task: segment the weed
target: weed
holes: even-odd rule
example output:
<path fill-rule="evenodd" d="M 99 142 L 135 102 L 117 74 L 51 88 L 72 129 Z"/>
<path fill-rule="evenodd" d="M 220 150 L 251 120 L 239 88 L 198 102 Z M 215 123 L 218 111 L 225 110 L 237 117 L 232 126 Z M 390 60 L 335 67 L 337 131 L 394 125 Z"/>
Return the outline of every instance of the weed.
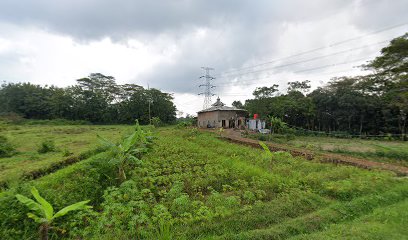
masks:
<path fill-rule="evenodd" d="M 67 157 L 73 155 L 73 153 L 68 149 L 66 148 L 62 150 L 62 155 L 63 157 Z"/>
<path fill-rule="evenodd" d="M 0 136 L 0 158 L 6 157 L 10 157 L 17 153 L 16 149 L 14 147 L 11 143 L 9 143 L 8 139 L 4 136 Z"/>
<path fill-rule="evenodd" d="M 54 152 L 58 150 L 57 149 L 55 145 L 55 142 L 52 140 L 46 140 L 42 142 L 37 151 L 38 153 L 42 154 L 50 152 Z"/>

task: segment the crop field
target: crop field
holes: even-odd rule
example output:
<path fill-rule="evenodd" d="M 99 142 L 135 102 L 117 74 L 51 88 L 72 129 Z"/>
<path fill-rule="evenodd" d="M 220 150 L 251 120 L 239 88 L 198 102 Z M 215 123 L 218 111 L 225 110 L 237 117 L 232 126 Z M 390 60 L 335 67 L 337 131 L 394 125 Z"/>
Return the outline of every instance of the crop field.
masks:
<path fill-rule="evenodd" d="M 6 189 L 0 194 L 0 239 L 38 239 L 38 224 L 25 215 L 30 211 L 15 198 L 16 193 L 31 197 L 29 190 L 33 186 L 58 210 L 69 204 L 89 199 L 92 209 L 73 212 L 54 222 L 49 234 L 50 239 L 407 239 L 408 211 L 408 179 L 396 177 L 393 173 L 384 171 L 370 171 L 350 166 L 344 166 L 308 161 L 300 157 L 295 158 L 285 152 L 270 152 L 227 142 L 208 132 L 201 132 L 194 128 L 181 128 L 167 127 L 151 129 L 152 133 L 147 133 L 148 129 L 143 130 L 144 134 L 154 136 L 152 144 L 128 166 L 125 177 L 120 181 L 115 177 L 117 173 L 114 162 L 116 152 L 127 147 L 125 140 L 116 150 L 97 153 L 89 158 L 37 179 L 29 181 L 21 181 L 18 187 Z M 88 146 L 77 150 L 77 154 L 96 143 L 96 137 L 91 138 L 90 133 L 99 132 L 107 139 L 117 141 L 121 132 L 129 135 L 130 126 L 101 126 L 91 128 L 90 132 L 71 140 L 56 140 L 56 145 L 69 146 L 68 142 L 87 139 Z M 28 131 L 23 129 L 6 131 L 10 139 L 17 138 L 17 131 Z M 85 126 L 66 126 L 67 129 L 80 129 Z"/>
<path fill-rule="evenodd" d="M 408 167 L 408 141 L 375 140 L 361 139 L 356 138 L 350 139 L 346 139 L 330 137 L 297 136 L 292 139 L 287 139 L 283 136 L 278 137 L 271 137 L 269 141 L 291 146 L 293 147 L 305 149 L 318 152 L 328 152 L 364 158 L 372 161 L 390 163 L 402 166 Z"/>
<path fill-rule="evenodd" d="M 14 125 L 2 124 L 0 127 L 0 135 L 5 136 L 16 149 L 17 153 L 9 157 L 0 159 L 0 182 L 13 182 L 17 181 L 26 173 L 32 172 L 46 168 L 52 164 L 60 162 L 68 158 L 78 156 L 94 149 L 98 146 L 97 134 L 117 140 L 131 127 L 126 125 L 118 126 L 74 125 L 63 125 L 59 126 L 51 125 Z M 53 142 L 55 149 L 50 149 L 50 151 L 45 153 L 39 153 L 42 143 L 47 142 Z"/>

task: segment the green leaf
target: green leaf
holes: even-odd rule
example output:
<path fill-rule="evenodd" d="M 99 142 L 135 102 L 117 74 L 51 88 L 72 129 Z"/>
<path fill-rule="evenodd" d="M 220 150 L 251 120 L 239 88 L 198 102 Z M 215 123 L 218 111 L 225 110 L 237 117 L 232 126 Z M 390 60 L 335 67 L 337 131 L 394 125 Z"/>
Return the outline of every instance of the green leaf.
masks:
<path fill-rule="evenodd" d="M 34 197 L 37 201 L 37 202 L 41 204 L 43 210 L 44 210 L 45 216 L 49 222 L 50 220 L 51 222 L 52 217 L 54 213 L 54 211 L 52 205 L 43 198 L 40 195 L 38 191 L 34 186 L 31 190 L 31 192 Z"/>
<path fill-rule="evenodd" d="M 128 137 L 124 140 L 122 145 L 123 149 L 125 152 L 129 151 L 130 148 L 138 141 L 139 137 L 139 136 L 138 132 L 135 132 L 133 133 Z"/>
<path fill-rule="evenodd" d="M 122 145 L 125 152 L 128 152 L 131 148 L 133 146 L 138 142 L 142 143 L 146 143 L 147 142 L 144 131 L 142 129 L 139 124 L 138 120 L 136 120 L 135 123 L 135 130 L 129 137 L 124 140 Z"/>
<path fill-rule="evenodd" d="M 140 158 L 139 160 L 137 157 L 130 155 L 128 157 L 128 161 L 132 163 L 136 163 L 140 162 Z"/>
<path fill-rule="evenodd" d="M 20 202 L 26 205 L 29 209 L 33 211 L 39 215 L 41 215 L 45 217 L 45 213 L 40 204 L 31 199 L 19 194 L 17 194 L 16 197 Z"/>
<path fill-rule="evenodd" d="M 271 158 L 272 156 L 272 154 L 268 146 L 264 143 L 260 141 L 259 142 L 260 146 L 264 149 L 264 152 L 268 158 Z"/>
<path fill-rule="evenodd" d="M 110 148 L 116 146 L 116 145 L 105 138 L 104 138 L 98 134 L 97 133 L 97 138 L 99 139 L 102 144 Z"/>
<path fill-rule="evenodd" d="M 92 208 L 92 206 L 85 205 L 91 200 L 85 200 L 87 201 L 82 201 L 68 206 L 62 209 L 56 213 L 53 217 L 53 219 L 66 215 L 68 212 L 73 211 L 79 210 Z"/>
<path fill-rule="evenodd" d="M 35 222 L 40 223 L 48 222 L 47 219 L 43 218 L 40 217 L 32 213 L 27 213 L 27 216 L 35 221 Z"/>

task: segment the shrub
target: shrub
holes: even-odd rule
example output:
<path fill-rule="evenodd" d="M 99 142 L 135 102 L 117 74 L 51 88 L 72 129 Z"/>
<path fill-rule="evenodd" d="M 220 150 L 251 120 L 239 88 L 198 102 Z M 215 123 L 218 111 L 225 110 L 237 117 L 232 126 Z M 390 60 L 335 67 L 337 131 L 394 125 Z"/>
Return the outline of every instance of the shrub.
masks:
<path fill-rule="evenodd" d="M 63 157 L 67 157 L 71 155 L 72 155 L 74 154 L 70 151 L 68 151 L 70 150 L 65 148 L 62 152 Z"/>
<path fill-rule="evenodd" d="M 6 137 L 2 136 L 0 136 L 0 158 L 3 157 L 9 157 L 15 154 L 16 152 L 16 151 L 13 145 L 11 145 Z"/>
<path fill-rule="evenodd" d="M 42 154 L 44 153 L 53 152 L 57 151 L 55 144 L 56 143 L 52 140 L 47 140 L 43 141 L 37 151 Z"/>
<path fill-rule="evenodd" d="M 183 122 L 179 122 L 176 126 L 176 128 L 181 129 L 179 128 L 184 128 L 192 126 L 192 122 L 190 121 L 181 121 Z"/>
<path fill-rule="evenodd" d="M 158 117 L 153 117 L 151 120 L 152 125 L 156 127 L 158 127 L 162 125 L 161 119 Z"/>
<path fill-rule="evenodd" d="M 200 133 L 198 129 L 199 128 L 194 127 L 193 128 L 187 129 L 186 128 L 186 133 L 184 133 L 184 135 L 186 138 L 190 138 L 191 139 L 199 135 Z"/>
<path fill-rule="evenodd" d="M 5 122 L 6 123 L 16 124 L 20 123 L 24 121 L 24 118 L 20 115 L 16 113 L 12 112 L 7 112 L 9 113 L 0 113 L 0 120 Z"/>
<path fill-rule="evenodd" d="M 270 117 L 271 129 L 272 127 L 272 133 L 281 133 L 285 131 L 288 128 L 286 123 L 281 120 L 280 118 L 276 117 Z"/>

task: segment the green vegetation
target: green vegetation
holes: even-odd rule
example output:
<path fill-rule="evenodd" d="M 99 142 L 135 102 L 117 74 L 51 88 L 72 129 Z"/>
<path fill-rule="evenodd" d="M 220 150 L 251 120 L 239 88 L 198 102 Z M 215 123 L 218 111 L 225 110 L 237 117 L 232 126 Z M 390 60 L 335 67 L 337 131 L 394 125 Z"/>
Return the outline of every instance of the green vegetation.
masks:
<path fill-rule="evenodd" d="M 50 227 L 54 220 L 58 218 L 63 216 L 72 211 L 76 211 L 84 209 L 91 208 L 90 206 L 86 205 L 89 201 L 82 201 L 65 207 L 56 213 L 54 215 L 54 210 L 51 204 L 41 197 L 37 189 L 34 186 L 31 190 L 32 195 L 33 195 L 37 202 L 36 202 L 31 199 L 19 194 L 16 195 L 16 198 L 22 203 L 28 207 L 33 213 L 28 213 L 27 216 L 35 221 L 35 222 L 40 224 L 39 231 L 40 238 L 44 240 L 48 240 L 48 232 Z"/>
<path fill-rule="evenodd" d="M 124 148 L 130 139 L 135 139 L 134 132 L 147 134 L 147 129 L 137 129 L 108 151 L 97 154 L 90 158 L 33 181 L 21 182 L 19 186 L 2 192 L 0 196 L 0 239 L 35 239 L 39 237 L 36 223 L 26 217 L 28 210 L 15 198 L 15 194 L 27 195 L 33 185 L 58 209 L 87 198 L 94 208 L 74 212 L 63 219 L 55 219 L 55 228 L 49 230 L 50 239 L 115 239 L 119 237 L 123 239 L 285 239 L 289 238 L 308 239 L 366 239 L 366 233 L 374 238 L 401 239 L 408 237 L 405 230 L 408 189 L 407 178 L 397 178 L 390 172 L 370 171 L 349 166 L 340 166 L 315 162 L 293 157 L 285 152 L 271 153 L 267 147 L 263 150 L 229 143 L 218 138 L 216 134 L 197 131 L 192 128 L 153 128 L 155 138 L 149 151 L 138 157 L 137 164 L 126 166 L 126 180 L 114 181 L 118 176 L 117 165 L 107 164 L 118 147 Z M 138 149 L 144 137 L 138 137 L 135 145 Z"/>
<path fill-rule="evenodd" d="M 193 119 L 189 116 L 175 127 L 157 128 L 176 119 L 171 95 L 155 89 L 145 89 L 136 85 L 117 85 L 113 77 L 92 73 L 88 78 L 78 79 L 78 85 L 65 88 L 43 87 L 30 84 L 3 84 L 0 89 L 0 106 L 2 118 L 7 122 L 0 122 L 0 179 L 3 189 L 0 195 L 0 239 L 121 239 L 407 239 L 408 180 L 389 172 L 323 163 L 293 156 L 286 152 L 271 152 L 267 145 L 260 141 L 261 149 L 238 145 L 222 140 L 223 128 L 213 132 L 202 132 L 193 127 Z M 250 112 L 268 116 L 274 134 L 254 136 L 259 138 L 317 151 L 327 151 L 366 157 L 378 161 L 391 161 L 406 165 L 408 152 L 406 142 L 377 141 L 308 137 L 295 137 L 293 128 L 303 128 L 328 132 L 364 135 L 387 133 L 387 139 L 396 133 L 403 139 L 406 132 L 407 93 L 400 90 L 406 88 L 408 34 L 392 41 L 377 58 L 364 67 L 376 71 L 371 75 L 351 78 L 345 77 L 334 79 L 326 86 L 306 94 L 310 88 L 310 81 L 290 82 L 287 94 L 278 94 L 278 85 L 257 88 L 253 93 L 255 98 L 242 103 L 234 101 L 234 106 L 247 108 Z M 150 127 L 132 126 L 92 126 L 85 123 L 131 123 L 138 117 L 141 123 L 154 123 Z M 148 117 L 148 103 L 152 101 L 152 118 Z M 31 192 L 37 201 L 25 197 Z M 65 125 L 72 121 L 78 126 Z M 38 122 L 26 119 L 44 119 Z M 54 214 L 54 208 L 62 210 Z"/>
<path fill-rule="evenodd" d="M 290 135 L 273 135 L 269 136 L 261 135 L 256 135 L 257 138 L 264 138 L 269 141 L 294 147 L 322 153 L 327 152 L 336 153 L 358 157 L 360 157 L 374 161 L 381 162 L 387 162 L 397 164 L 397 165 L 408 166 L 408 142 L 399 141 L 379 140 L 353 139 L 345 139 L 326 137 L 321 137 L 299 136 L 294 137 Z"/>
<path fill-rule="evenodd" d="M 11 156 L 0 158 L 0 182 L 1 184 L 19 181 L 28 174 L 30 178 L 38 173 L 45 174 L 54 169 L 56 164 L 62 164 L 66 161 L 70 162 L 76 158 L 84 159 L 95 153 L 102 151 L 97 135 L 117 141 L 122 137 L 122 135 L 129 131 L 133 127 L 124 125 L 120 126 L 114 125 L 105 126 L 83 125 L 26 125 L 4 124 L 0 126 L 0 132 L 1 138 L 8 138 L 7 145 L 0 144 L 2 150 L 4 146 L 13 146 L 16 150 Z M 62 150 L 40 154 L 37 152 L 40 144 L 45 141 L 53 141 L 56 148 Z"/>
<path fill-rule="evenodd" d="M 0 118 L 10 119 L 10 121 L 29 124 L 68 124 L 72 123 L 77 124 L 95 123 L 112 124 L 124 123 L 129 124 L 133 123 L 134 119 L 139 119 L 142 124 L 149 124 L 150 121 L 147 113 L 150 111 L 155 123 L 159 120 L 164 123 L 171 123 L 176 120 L 175 115 L 176 109 L 172 101 L 173 99 L 172 95 L 153 88 L 149 89 L 145 89 L 141 86 L 130 84 L 118 85 L 113 76 L 106 76 L 100 73 L 92 73 L 87 77 L 76 80 L 78 84 L 64 88 L 60 88 L 55 86 L 46 86 L 34 85 L 30 83 L 5 83 L 0 86 Z M 42 121 L 25 121 L 22 117 L 26 119 L 42 119 Z M 154 102 L 149 110 L 149 102 Z"/>
<path fill-rule="evenodd" d="M 132 134 L 119 143 L 115 144 L 99 136 L 98 137 L 107 145 L 107 149 L 109 154 L 108 160 L 117 170 L 118 174 L 117 174 L 119 182 L 121 183 L 126 180 L 126 171 L 131 168 L 136 166 L 141 160 L 142 155 L 147 152 L 152 140 L 152 137 L 149 132 L 144 131 L 140 126 L 137 120 L 136 121 L 135 129 Z"/>
<path fill-rule="evenodd" d="M 0 136 L 0 158 L 9 157 L 10 157 L 16 153 L 16 151 L 13 145 L 11 145 L 7 138 L 4 136 Z"/>
<path fill-rule="evenodd" d="M 51 152 L 56 152 L 57 150 L 56 145 L 55 147 L 55 142 L 51 140 L 47 140 L 43 141 L 37 151 L 37 152 L 41 154 Z"/>
<path fill-rule="evenodd" d="M 372 74 L 350 77 L 339 77 L 331 79 L 327 85 L 319 87 L 310 93 L 310 80 L 289 82 L 287 93 L 279 93 L 277 85 L 256 88 L 253 92 L 254 99 L 248 99 L 242 107 L 240 102 L 235 101 L 235 105 L 245 108 L 252 114 L 256 113 L 265 118 L 271 116 L 280 118 L 291 127 L 305 129 L 309 131 L 337 133 L 344 135 L 376 135 L 387 136 L 392 133 L 399 138 L 407 140 L 406 131 L 408 108 L 408 60 L 408 33 L 391 41 L 389 45 L 381 50 L 381 54 L 362 68 L 366 70 L 371 70 Z"/>

